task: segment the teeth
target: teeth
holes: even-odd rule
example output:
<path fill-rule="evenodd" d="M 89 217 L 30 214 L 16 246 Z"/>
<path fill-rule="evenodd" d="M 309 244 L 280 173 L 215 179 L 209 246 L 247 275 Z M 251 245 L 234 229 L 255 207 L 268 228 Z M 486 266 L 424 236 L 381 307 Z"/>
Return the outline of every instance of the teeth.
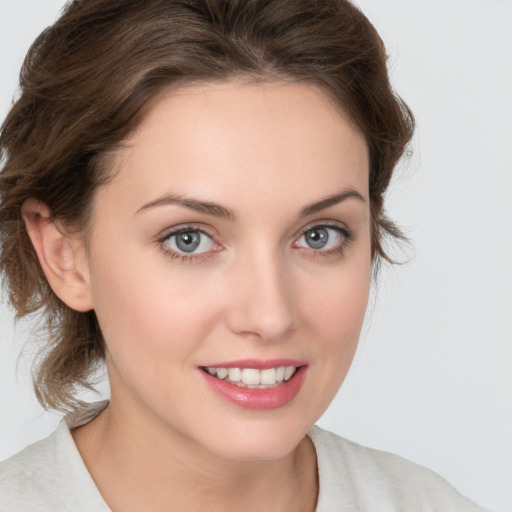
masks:
<path fill-rule="evenodd" d="M 284 380 L 287 381 L 290 379 L 295 372 L 296 368 L 291 366 L 287 366 L 289 367 L 286 367 L 284 375 Z"/>
<path fill-rule="evenodd" d="M 276 383 L 276 369 L 272 368 L 270 369 L 262 370 L 260 376 L 260 384 L 271 385 L 277 384 Z"/>
<path fill-rule="evenodd" d="M 221 380 L 226 380 L 243 387 L 255 388 L 265 389 L 269 387 L 274 387 L 288 380 L 293 376 L 297 369 L 294 365 L 286 367 L 282 366 L 275 368 L 271 368 L 262 370 L 247 368 L 224 368 L 208 367 L 204 369 L 211 375 L 216 377 Z"/>
<path fill-rule="evenodd" d="M 260 371 L 256 369 L 243 369 L 242 372 L 242 382 L 247 385 L 259 385 L 260 383 Z"/>
<path fill-rule="evenodd" d="M 242 379 L 242 372 L 240 368 L 229 368 L 228 371 L 228 377 L 230 381 L 236 382 L 240 382 Z"/>
<path fill-rule="evenodd" d="M 221 379 L 222 380 L 228 376 L 228 370 L 225 368 L 217 368 L 216 372 L 217 374 L 217 378 Z"/>

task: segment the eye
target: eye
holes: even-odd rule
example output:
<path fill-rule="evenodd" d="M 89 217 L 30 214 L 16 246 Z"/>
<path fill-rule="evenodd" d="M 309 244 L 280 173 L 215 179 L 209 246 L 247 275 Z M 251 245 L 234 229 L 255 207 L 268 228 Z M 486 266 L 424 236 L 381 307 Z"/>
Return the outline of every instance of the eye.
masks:
<path fill-rule="evenodd" d="M 307 230 L 302 235 L 294 244 L 295 247 L 307 248 L 319 251 L 328 251 L 343 247 L 345 242 L 351 238 L 348 232 L 340 227 L 320 225 Z"/>
<path fill-rule="evenodd" d="M 200 230 L 186 228 L 188 229 L 182 229 L 167 236 L 163 243 L 169 247 L 173 252 L 184 254 L 200 254 L 208 252 L 214 247 L 215 243 L 207 234 Z"/>

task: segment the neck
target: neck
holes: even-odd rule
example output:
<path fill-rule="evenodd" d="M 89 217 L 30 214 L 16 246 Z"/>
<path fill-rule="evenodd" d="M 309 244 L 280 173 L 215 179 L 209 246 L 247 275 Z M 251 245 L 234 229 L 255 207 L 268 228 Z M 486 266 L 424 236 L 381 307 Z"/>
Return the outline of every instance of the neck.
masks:
<path fill-rule="evenodd" d="M 126 512 L 133 510 L 182 511 L 208 509 L 220 512 L 230 510 L 242 510 L 246 512 L 296 510 L 311 512 L 315 510 L 318 485 L 317 481 L 316 454 L 311 440 L 306 436 L 291 453 L 277 460 L 255 460 L 247 461 L 231 460 L 216 456 L 196 444 L 186 436 L 157 421 L 144 421 L 145 415 L 136 413 L 132 406 L 124 410 L 113 401 L 95 420 L 73 431 L 73 436 L 86 465 L 103 497 L 113 511 Z"/>

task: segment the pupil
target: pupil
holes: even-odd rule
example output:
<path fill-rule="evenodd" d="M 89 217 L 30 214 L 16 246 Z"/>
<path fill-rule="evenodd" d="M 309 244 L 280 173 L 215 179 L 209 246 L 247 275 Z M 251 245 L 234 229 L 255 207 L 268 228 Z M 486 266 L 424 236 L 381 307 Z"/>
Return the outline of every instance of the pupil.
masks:
<path fill-rule="evenodd" d="M 182 251 L 187 252 L 193 252 L 198 247 L 200 242 L 200 238 L 199 233 L 195 232 L 185 232 L 177 235 L 176 240 L 176 244 L 178 248 Z"/>
<path fill-rule="evenodd" d="M 323 248 L 326 244 L 328 240 L 328 233 L 326 229 L 318 228 L 308 232 L 306 235 L 306 240 L 308 244 L 311 248 L 318 249 Z"/>

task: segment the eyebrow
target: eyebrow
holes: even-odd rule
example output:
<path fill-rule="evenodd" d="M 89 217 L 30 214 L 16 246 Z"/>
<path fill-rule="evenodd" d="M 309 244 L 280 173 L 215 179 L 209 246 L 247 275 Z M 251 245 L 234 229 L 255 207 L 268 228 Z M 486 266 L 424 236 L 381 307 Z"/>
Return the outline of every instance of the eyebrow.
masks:
<path fill-rule="evenodd" d="M 145 204 L 135 212 L 137 214 L 146 210 L 161 206 L 172 205 L 178 205 L 198 212 L 232 221 L 236 221 L 236 215 L 234 211 L 216 203 L 192 198 L 184 198 L 178 195 L 171 194 L 163 196 Z M 307 205 L 299 211 L 299 218 L 303 218 L 340 203 L 350 198 L 354 198 L 364 203 L 366 201 L 361 194 L 354 189 L 347 189 L 340 193 L 325 198 L 319 201 Z"/>
<path fill-rule="evenodd" d="M 308 216 L 330 207 L 340 203 L 348 199 L 354 198 L 364 203 L 367 202 L 360 193 L 354 189 L 346 189 L 340 193 L 328 197 L 317 202 L 315 202 L 305 206 L 300 212 L 299 216 L 300 218 Z"/>
<path fill-rule="evenodd" d="M 190 198 L 184 198 L 178 195 L 171 194 L 169 195 L 165 195 L 155 200 L 145 204 L 135 213 L 137 214 L 140 212 L 160 206 L 171 205 L 177 205 L 202 213 L 225 219 L 234 221 L 236 217 L 235 213 L 231 210 L 216 203 Z"/>

